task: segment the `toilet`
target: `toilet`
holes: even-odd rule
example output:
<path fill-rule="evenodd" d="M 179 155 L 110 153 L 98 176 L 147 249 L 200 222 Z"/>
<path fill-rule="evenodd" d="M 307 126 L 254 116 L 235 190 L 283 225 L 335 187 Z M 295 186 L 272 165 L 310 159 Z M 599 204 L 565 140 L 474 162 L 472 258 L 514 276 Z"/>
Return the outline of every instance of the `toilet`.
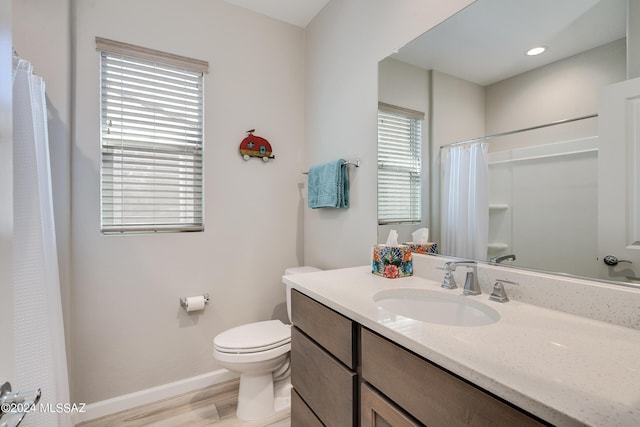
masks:
<path fill-rule="evenodd" d="M 290 407 L 290 392 L 291 386 L 289 357 L 291 346 L 291 327 L 278 320 L 267 320 L 238 326 L 227 330 L 214 337 L 214 357 L 221 366 L 233 372 L 240 373 L 240 387 L 238 399 L 237 414 L 238 419 L 251 421 L 265 418 Z M 285 276 L 320 271 L 315 267 L 304 266 L 285 269 Z M 287 285 L 287 313 L 291 321 L 290 289 Z"/>

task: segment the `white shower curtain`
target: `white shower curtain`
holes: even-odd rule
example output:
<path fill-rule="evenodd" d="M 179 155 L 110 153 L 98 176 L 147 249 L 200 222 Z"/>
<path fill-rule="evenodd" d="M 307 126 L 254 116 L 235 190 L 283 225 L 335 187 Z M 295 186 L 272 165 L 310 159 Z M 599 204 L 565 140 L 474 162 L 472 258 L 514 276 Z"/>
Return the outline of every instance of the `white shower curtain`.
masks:
<path fill-rule="evenodd" d="M 442 235 L 441 253 L 464 258 L 486 260 L 488 243 L 488 186 L 489 182 L 488 167 L 488 147 L 486 143 L 476 143 L 469 145 L 465 144 L 442 148 L 442 162 L 444 173 L 442 185 L 441 231 Z"/>
<path fill-rule="evenodd" d="M 69 391 L 58 265 L 53 210 L 47 127 L 47 118 L 44 83 L 41 77 L 33 75 L 31 63 L 19 59 L 14 72 L 13 91 L 14 174 L 14 252 L 13 256 L 14 310 L 15 376 L 13 383 L 16 389 L 27 390 L 41 387 L 42 393 L 41 404 L 52 404 L 51 409 L 37 410 L 28 414 L 23 421 L 23 426 L 72 426 L 71 414 L 54 410 L 57 404 L 69 403 Z"/>

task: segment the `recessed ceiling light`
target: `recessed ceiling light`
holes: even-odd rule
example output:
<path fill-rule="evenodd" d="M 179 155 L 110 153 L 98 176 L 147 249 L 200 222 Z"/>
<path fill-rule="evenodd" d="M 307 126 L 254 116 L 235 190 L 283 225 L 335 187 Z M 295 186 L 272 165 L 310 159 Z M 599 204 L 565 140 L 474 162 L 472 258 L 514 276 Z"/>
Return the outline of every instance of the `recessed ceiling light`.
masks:
<path fill-rule="evenodd" d="M 527 51 L 526 54 L 529 56 L 533 56 L 538 55 L 546 51 L 547 48 L 543 46 L 538 46 L 540 47 L 535 47 Z"/>

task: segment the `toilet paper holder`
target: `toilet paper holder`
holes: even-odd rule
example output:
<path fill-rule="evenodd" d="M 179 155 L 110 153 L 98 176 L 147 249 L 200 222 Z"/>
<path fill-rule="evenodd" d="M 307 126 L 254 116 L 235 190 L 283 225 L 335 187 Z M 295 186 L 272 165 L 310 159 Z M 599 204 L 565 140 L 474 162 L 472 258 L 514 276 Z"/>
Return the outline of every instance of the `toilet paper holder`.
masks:
<path fill-rule="evenodd" d="M 180 306 L 181 306 L 186 309 L 187 309 L 188 306 L 187 301 L 187 297 L 181 297 L 180 300 Z M 206 293 L 201 296 L 205 299 L 204 300 L 205 304 L 209 303 L 210 299 L 209 295 L 210 294 Z"/>

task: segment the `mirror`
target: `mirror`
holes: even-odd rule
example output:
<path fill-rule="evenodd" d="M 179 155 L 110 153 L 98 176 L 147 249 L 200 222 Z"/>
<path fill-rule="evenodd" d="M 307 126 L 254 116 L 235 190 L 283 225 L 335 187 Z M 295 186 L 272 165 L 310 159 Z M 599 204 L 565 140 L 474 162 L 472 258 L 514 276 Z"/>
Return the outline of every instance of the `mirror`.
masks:
<path fill-rule="evenodd" d="M 430 227 L 431 241 L 440 242 L 440 254 L 469 258 L 469 254 L 442 246 L 443 231 L 442 194 L 446 145 L 480 138 L 487 146 L 488 167 L 487 234 L 483 247 L 473 258 L 484 262 L 515 253 L 515 261 L 506 259 L 504 264 L 598 279 L 597 224 L 598 93 L 603 87 L 626 79 L 626 0 L 521 0 L 478 0 L 471 5 L 400 49 L 379 63 L 379 102 L 424 112 L 423 147 L 423 198 L 429 201 L 420 224 L 378 226 L 378 241 L 384 242 L 390 228 L 398 229 L 402 241 L 410 241 L 410 232 L 420 227 Z M 537 56 L 526 56 L 526 49 L 544 45 L 547 51 Z"/>

